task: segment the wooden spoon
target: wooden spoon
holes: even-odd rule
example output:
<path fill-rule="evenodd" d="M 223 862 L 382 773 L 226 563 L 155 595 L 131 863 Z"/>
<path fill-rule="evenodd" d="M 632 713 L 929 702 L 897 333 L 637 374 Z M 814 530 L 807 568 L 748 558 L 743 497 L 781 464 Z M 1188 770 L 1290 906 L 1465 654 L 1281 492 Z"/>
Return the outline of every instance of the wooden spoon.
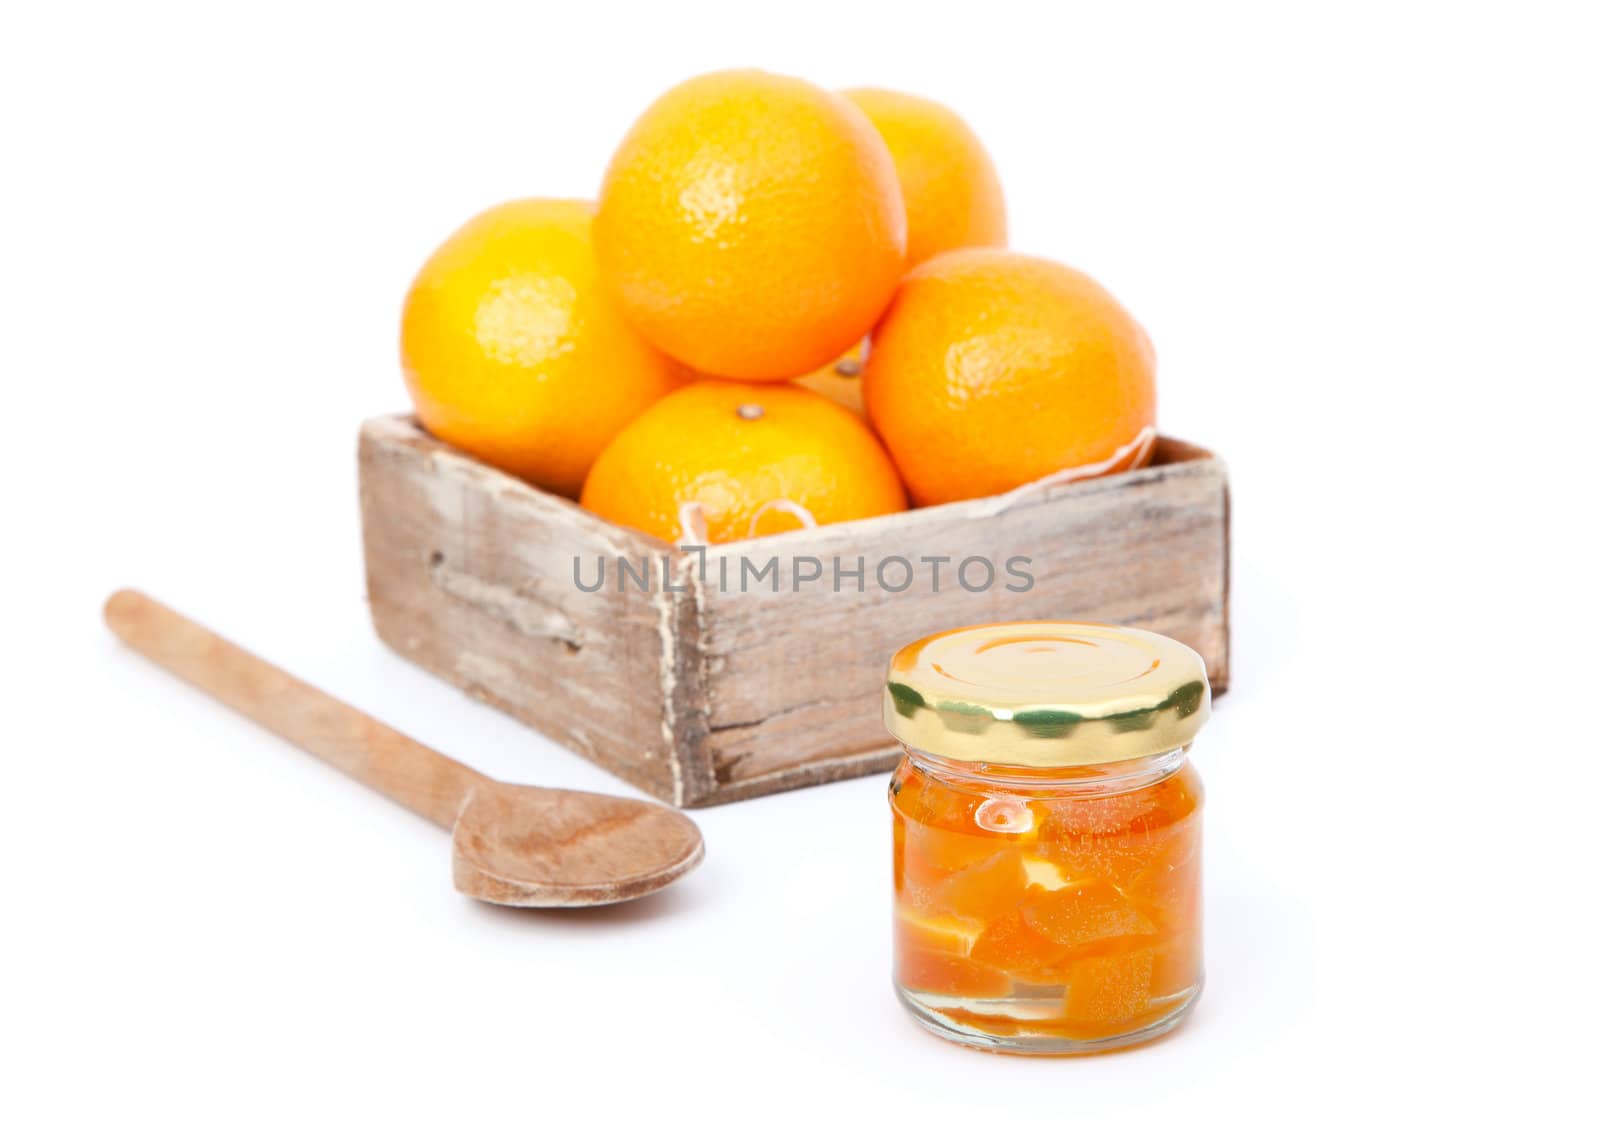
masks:
<path fill-rule="evenodd" d="M 107 625 L 133 649 L 241 713 L 427 819 L 452 830 L 454 882 L 460 892 L 488 902 L 518 907 L 574 907 L 616 902 L 651 894 L 699 864 L 705 851 L 698 827 L 685 815 L 662 805 L 599 794 L 501 783 L 468 768 L 323 693 L 138 592 L 122 590 L 109 597 L 104 610 Z"/>

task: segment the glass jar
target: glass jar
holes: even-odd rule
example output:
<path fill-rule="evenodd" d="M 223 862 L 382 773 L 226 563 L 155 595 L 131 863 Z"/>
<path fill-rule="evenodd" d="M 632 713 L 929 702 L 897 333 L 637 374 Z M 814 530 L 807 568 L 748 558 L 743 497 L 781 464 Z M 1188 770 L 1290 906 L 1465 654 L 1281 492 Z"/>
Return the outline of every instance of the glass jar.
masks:
<path fill-rule="evenodd" d="M 906 750 L 889 788 L 894 830 L 895 984 L 901 1000 L 923 1027 L 949 1040 L 996 1051 L 1060 1054 L 1099 1051 L 1134 1044 L 1173 1029 L 1191 1008 L 1202 987 L 1200 822 L 1203 791 L 1189 758 L 1190 743 L 1210 713 L 1209 689 L 1202 659 L 1178 641 L 1140 630 L 1084 623 L 1031 622 L 968 627 L 934 635 L 902 648 L 891 661 L 885 695 L 885 723 Z"/>

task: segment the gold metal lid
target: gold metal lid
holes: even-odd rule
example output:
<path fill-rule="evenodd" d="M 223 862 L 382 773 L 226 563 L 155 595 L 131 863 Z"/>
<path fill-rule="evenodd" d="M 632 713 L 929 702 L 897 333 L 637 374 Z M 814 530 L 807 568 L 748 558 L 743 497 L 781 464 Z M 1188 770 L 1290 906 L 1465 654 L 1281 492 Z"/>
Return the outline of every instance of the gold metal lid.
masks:
<path fill-rule="evenodd" d="M 884 700 L 884 721 L 891 734 L 912 749 L 957 760 L 1019 766 L 1055 767 L 1105 763 L 1163 753 L 1190 743 L 1210 714 L 1210 693 L 1204 663 L 1196 652 L 1176 640 L 1140 629 L 1089 623 L 1038 621 L 971 626 L 938 633 L 905 646 L 890 660 Z"/>

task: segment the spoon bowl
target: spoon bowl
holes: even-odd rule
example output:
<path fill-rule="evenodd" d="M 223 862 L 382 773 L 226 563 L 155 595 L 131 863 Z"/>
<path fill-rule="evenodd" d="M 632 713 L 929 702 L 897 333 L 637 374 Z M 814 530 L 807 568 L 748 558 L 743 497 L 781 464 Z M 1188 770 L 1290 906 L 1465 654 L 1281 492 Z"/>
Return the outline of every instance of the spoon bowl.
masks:
<path fill-rule="evenodd" d="M 452 831 L 454 885 L 463 894 L 500 905 L 568 907 L 607 904 L 651 894 L 695 867 L 705 855 L 699 828 L 681 812 L 652 803 L 607 795 L 487 782 L 470 795 Z"/>

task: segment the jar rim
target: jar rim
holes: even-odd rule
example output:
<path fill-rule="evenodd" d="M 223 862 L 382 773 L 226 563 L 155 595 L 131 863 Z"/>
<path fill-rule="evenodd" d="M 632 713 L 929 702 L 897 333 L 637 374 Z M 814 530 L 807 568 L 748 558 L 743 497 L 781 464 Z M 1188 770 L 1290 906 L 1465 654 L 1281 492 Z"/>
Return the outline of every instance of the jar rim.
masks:
<path fill-rule="evenodd" d="M 1063 788 L 1090 795 L 1116 793 L 1159 782 L 1183 767 L 1190 759 L 1190 744 L 1162 752 L 1098 764 L 1073 764 L 1050 768 L 1033 765 L 1005 765 L 981 761 L 959 760 L 909 747 L 903 750 L 912 764 L 941 780 L 966 782 L 992 789 L 1022 793 Z"/>

